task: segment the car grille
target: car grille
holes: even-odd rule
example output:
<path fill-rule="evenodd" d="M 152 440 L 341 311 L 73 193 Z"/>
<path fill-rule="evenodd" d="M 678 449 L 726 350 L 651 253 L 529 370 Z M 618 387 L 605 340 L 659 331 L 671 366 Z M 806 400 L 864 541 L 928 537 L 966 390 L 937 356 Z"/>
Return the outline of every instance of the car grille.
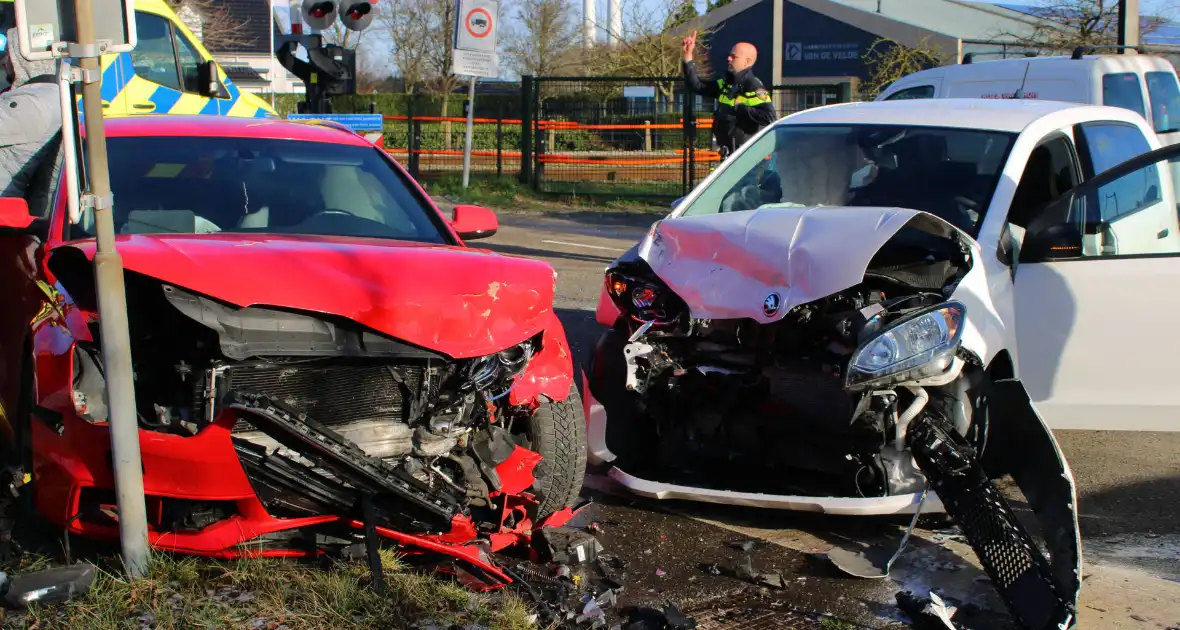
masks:
<path fill-rule="evenodd" d="M 327 426 L 336 426 L 364 420 L 408 421 L 410 400 L 386 365 L 293 365 L 238 366 L 227 370 L 224 388 L 263 394 L 292 407 Z M 397 365 L 396 369 L 412 392 L 418 392 L 422 384 L 423 365 Z M 254 429 L 249 423 L 240 420 L 233 429 L 235 433 Z"/>

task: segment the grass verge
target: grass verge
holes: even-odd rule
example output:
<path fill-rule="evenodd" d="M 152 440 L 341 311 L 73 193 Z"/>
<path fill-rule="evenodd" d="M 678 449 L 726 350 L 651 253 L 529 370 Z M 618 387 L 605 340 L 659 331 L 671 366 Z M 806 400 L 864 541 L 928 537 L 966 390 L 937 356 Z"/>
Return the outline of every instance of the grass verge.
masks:
<path fill-rule="evenodd" d="M 326 567 L 304 561 L 262 558 L 221 561 L 154 553 L 147 577 L 130 583 L 119 572 L 118 558 L 105 558 L 98 564 L 100 571 L 89 591 L 81 598 L 57 606 L 36 606 L 3 620 L 5 628 L 113 628 L 245 628 L 258 629 L 431 627 L 448 628 L 453 624 L 510 629 L 535 628 L 528 605 L 510 593 L 476 594 L 453 582 L 410 570 L 393 551 L 381 550 L 387 591 L 381 596 L 369 588 L 370 576 L 366 565 L 359 562 L 333 562 Z M 20 571 L 29 572 L 49 565 L 45 557 L 25 558 Z"/>
<path fill-rule="evenodd" d="M 585 196 L 537 193 L 527 186 L 520 184 L 515 177 L 507 176 L 500 177 L 472 174 L 467 190 L 462 189 L 461 174 L 449 173 L 421 183 L 431 195 L 444 198 L 454 203 L 467 203 L 481 205 L 503 212 L 517 212 L 563 214 L 573 211 L 593 211 L 661 215 L 666 214 L 670 209 L 670 205 L 662 200 L 640 199 L 624 194 Z"/>

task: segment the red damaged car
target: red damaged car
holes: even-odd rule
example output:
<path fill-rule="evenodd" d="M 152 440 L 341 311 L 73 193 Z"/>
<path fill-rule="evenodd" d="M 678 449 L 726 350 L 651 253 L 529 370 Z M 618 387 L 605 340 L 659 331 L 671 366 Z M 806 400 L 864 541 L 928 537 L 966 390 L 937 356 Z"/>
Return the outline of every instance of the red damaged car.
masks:
<path fill-rule="evenodd" d="M 485 554 L 526 539 L 533 527 L 567 519 L 581 488 L 585 463 L 585 428 L 565 333 L 553 309 L 555 272 L 542 262 L 467 248 L 463 240 L 491 236 L 498 226 L 487 209 L 459 205 L 448 219 L 397 163 L 362 137 L 335 125 L 225 118 L 162 116 L 108 119 L 107 129 L 118 248 L 124 261 L 150 541 L 158 549 L 221 557 L 299 554 L 313 544 L 352 543 L 362 523 L 362 496 L 379 534 L 408 545 L 452 553 L 504 578 Z M 0 434 L 18 465 L 8 469 L 16 485 L 27 479 L 39 515 L 77 535 L 118 540 L 92 260 L 95 249 L 93 214 L 87 209 L 71 222 L 60 154 L 36 175 L 26 199 L 0 198 Z"/>

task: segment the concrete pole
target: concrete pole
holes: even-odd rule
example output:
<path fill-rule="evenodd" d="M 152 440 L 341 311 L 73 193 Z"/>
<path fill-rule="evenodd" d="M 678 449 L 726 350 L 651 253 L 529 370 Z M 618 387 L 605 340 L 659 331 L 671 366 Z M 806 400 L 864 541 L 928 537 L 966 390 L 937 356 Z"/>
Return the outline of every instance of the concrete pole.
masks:
<path fill-rule="evenodd" d="M 76 0 L 75 9 L 78 45 L 82 52 L 80 64 L 86 77 L 82 88 L 85 117 L 89 198 L 93 201 L 96 227 L 95 279 L 100 323 L 101 346 L 109 406 L 109 427 L 123 561 L 131 578 L 140 578 L 146 574 L 149 555 L 144 491 L 123 266 L 115 246 L 113 220 L 113 199 L 110 188 L 106 139 L 102 106 L 100 61 L 95 40 L 93 0 Z"/>
<path fill-rule="evenodd" d="M 471 76 L 469 86 L 466 120 L 465 145 L 463 157 L 462 187 L 465 191 L 469 185 L 473 136 L 473 124 L 474 100 L 477 77 Z"/>
<path fill-rule="evenodd" d="M 610 27 L 610 38 L 608 41 L 613 44 L 617 44 L 621 42 L 623 37 L 622 28 L 622 0 L 608 0 L 609 23 Z"/>
<path fill-rule="evenodd" d="M 1119 0 L 1119 24 L 1118 45 L 1123 46 L 1138 46 L 1140 42 L 1140 23 L 1139 0 Z M 1118 51 L 1123 54 L 1135 54 L 1135 52 L 1124 49 Z"/>
<path fill-rule="evenodd" d="M 597 27 L 596 8 L 596 4 L 597 0 L 583 0 L 583 30 L 584 46 L 588 48 L 594 46 L 596 42 Z"/>

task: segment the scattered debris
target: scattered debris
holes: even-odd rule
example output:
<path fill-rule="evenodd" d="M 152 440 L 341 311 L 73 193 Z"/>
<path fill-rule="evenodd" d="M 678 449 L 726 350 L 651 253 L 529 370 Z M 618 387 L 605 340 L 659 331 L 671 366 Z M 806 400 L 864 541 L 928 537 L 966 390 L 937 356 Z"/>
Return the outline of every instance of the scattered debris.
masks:
<path fill-rule="evenodd" d="M 913 627 L 919 630 L 960 630 L 961 627 L 952 620 L 958 609 L 947 604 L 936 593 L 931 592 L 929 597 L 923 597 L 916 595 L 910 591 L 900 591 L 895 596 L 900 610 L 911 618 L 913 622 Z"/>
<path fill-rule="evenodd" d="M 33 602 L 39 605 L 61 603 L 85 594 L 95 579 L 97 568 L 88 562 L 71 565 L 51 568 L 10 578 L 7 574 L 0 573 L 0 590 L 3 594 L 3 601 L 6 608 L 23 609 Z"/>
<path fill-rule="evenodd" d="M 532 547 L 535 552 L 535 558 L 541 562 L 555 562 L 561 564 L 583 564 L 594 561 L 604 549 L 600 542 L 592 535 L 586 532 L 567 527 L 552 527 L 541 530 L 532 537 Z"/>

